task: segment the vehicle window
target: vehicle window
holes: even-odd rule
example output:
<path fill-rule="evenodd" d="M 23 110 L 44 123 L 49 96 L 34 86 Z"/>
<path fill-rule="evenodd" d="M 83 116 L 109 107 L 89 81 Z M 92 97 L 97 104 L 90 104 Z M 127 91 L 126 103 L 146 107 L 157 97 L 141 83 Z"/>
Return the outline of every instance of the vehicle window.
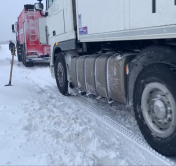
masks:
<path fill-rule="evenodd" d="M 50 7 L 52 5 L 53 1 L 54 0 L 48 0 L 48 7 Z"/>

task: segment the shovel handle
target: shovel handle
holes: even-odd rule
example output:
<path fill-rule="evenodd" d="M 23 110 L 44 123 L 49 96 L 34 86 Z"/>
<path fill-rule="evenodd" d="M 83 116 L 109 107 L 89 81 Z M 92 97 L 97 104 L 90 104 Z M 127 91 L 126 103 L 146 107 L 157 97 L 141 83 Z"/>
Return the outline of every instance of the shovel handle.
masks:
<path fill-rule="evenodd" d="M 12 75 L 13 67 L 14 59 L 15 51 L 15 47 L 13 47 L 12 54 L 12 60 L 11 65 L 10 76 L 9 83 L 11 86 Z"/>

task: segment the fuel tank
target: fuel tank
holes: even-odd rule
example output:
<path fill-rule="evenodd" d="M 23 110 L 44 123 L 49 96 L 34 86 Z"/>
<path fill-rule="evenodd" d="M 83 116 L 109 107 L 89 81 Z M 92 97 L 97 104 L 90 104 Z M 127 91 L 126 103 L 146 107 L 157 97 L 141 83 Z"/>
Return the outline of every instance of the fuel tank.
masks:
<path fill-rule="evenodd" d="M 98 54 L 82 56 L 78 56 L 72 57 L 71 62 L 71 75 L 72 85 L 75 87 L 79 88 L 81 91 L 86 92 L 89 94 L 94 94 L 92 95 L 103 97 L 109 100 L 114 101 L 125 104 L 127 103 L 127 91 L 126 87 L 127 83 L 126 66 L 126 65 L 130 63 L 136 54 L 130 53 L 116 54 L 118 53 L 107 53 L 105 54 Z"/>
<path fill-rule="evenodd" d="M 102 54 L 102 56 L 99 56 L 96 61 L 95 66 L 95 78 L 97 94 L 102 97 L 109 99 L 108 95 L 107 76 L 107 66 L 108 60 L 113 54 L 111 53 L 109 54 Z"/>
<path fill-rule="evenodd" d="M 109 58 L 107 65 L 107 81 L 108 95 L 110 99 L 116 101 L 120 103 L 126 104 L 127 100 L 126 86 L 127 82 L 127 76 L 125 70 L 127 64 L 133 59 L 134 55 L 132 54 L 124 54 L 122 55 L 118 54 L 120 55 L 115 55 Z"/>
<path fill-rule="evenodd" d="M 86 58 L 85 63 L 85 82 L 87 93 L 95 95 L 97 95 L 96 85 L 95 78 L 95 67 L 96 59 L 100 56 L 102 55 L 100 54 L 94 54 L 96 55 L 92 55 Z"/>
<path fill-rule="evenodd" d="M 80 56 L 75 56 L 71 58 L 71 71 L 70 71 L 72 83 L 73 87 L 78 87 L 77 76 L 77 61 L 79 57 Z"/>
<path fill-rule="evenodd" d="M 81 91 L 86 92 L 85 76 L 85 62 L 86 58 L 90 57 L 88 56 L 82 56 L 78 58 L 77 63 L 77 77 L 78 87 Z"/>

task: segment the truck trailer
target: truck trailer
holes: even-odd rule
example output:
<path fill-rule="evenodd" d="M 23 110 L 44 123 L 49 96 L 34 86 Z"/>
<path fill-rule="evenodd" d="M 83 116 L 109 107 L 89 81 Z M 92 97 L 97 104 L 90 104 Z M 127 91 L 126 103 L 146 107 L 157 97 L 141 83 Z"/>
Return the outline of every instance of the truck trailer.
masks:
<path fill-rule="evenodd" d="M 59 91 L 64 95 L 70 95 L 70 88 L 77 88 L 81 94 L 93 95 L 99 98 L 105 98 L 110 103 L 116 102 L 128 105 L 134 108 L 135 116 L 142 134 L 151 147 L 160 153 L 166 156 L 176 156 L 176 55 L 176 0 L 109 0 L 46 0 L 46 10 L 43 14 L 43 5 L 40 1 L 35 4 L 35 10 L 41 12 L 46 18 L 46 34 L 49 45 L 51 45 L 50 56 L 50 66 L 51 74 L 56 80 Z"/>
<path fill-rule="evenodd" d="M 24 5 L 24 8 L 18 18 L 16 23 L 12 25 L 12 32 L 17 34 L 16 35 L 16 44 L 18 60 L 20 63 L 22 60 L 23 65 L 27 67 L 31 66 L 35 63 L 49 63 L 50 61 L 49 53 L 50 51 L 50 46 L 47 44 L 46 39 L 45 32 L 46 18 L 40 14 L 40 12 L 34 10 L 34 5 L 32 5 L 26 4 L 28 5 Z"/>

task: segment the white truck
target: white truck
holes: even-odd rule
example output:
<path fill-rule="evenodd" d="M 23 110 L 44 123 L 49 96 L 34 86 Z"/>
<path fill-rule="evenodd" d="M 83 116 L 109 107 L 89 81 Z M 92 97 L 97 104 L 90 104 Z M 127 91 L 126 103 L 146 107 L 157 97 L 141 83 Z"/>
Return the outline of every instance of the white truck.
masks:
<path fill-rule="evenodd" d="M 176 0 L 46 0 L 46 10 L 45 14 L 47 23 L 46 30 L 47 41 L 51 48 L 50 56 L 51 56 L 50 66 L 51 74 L 56 80 L 59 91 L 64 95 L 70 94 L 70 88 L 78 88 L 82 94 L 93 95 L 99 98 L 106 98 L 109 103 L 116 102 L 129 105 L 134 108 L 136 120 L 143 135 L 147 142 L 158 152 L 166 156 L 176 156 Z M 43 10 L 42 0 L 37 0 L 40 2 L 35 4 L 35 8 L 38 12 Z"/>

